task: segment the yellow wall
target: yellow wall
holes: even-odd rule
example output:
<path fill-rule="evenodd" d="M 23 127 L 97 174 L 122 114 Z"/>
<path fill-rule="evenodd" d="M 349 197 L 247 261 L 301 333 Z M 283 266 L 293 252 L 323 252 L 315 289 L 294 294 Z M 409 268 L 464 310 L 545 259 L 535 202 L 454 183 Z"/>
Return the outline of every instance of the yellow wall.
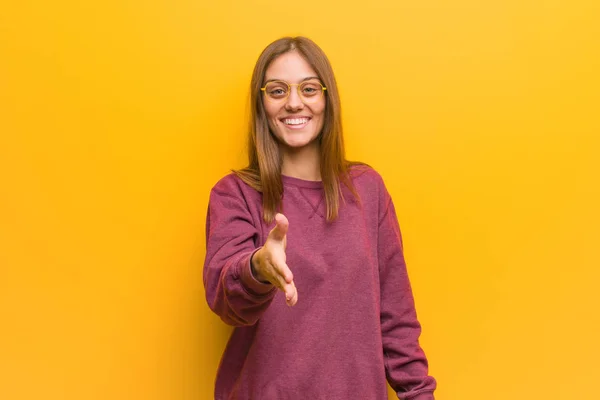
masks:
<path fill-rule="evenodd" d="M 252 66 L 263 46 L 283 35 L 303 34 L 314 38 L 330 56 L 340 84 L 349 157 L 369 162 L 382 173 L 396 201 L 420 317 L 425 328 L 422 341 L 439 384 L 439 400 L 554 399 L 600 399 L 596 381 L 600 374 L 599 205 L 600 14 L 597 1 L 391 1 L 219 2 L 53 1 L 4 2 L 0 13 L 0 400 L 186 400 L 211 398 L 214 373 L 229 330 L 206 307 L 202 285 L 205 214 L 209 189 L 229 168 L 243 166 L 247 91 Z"/>

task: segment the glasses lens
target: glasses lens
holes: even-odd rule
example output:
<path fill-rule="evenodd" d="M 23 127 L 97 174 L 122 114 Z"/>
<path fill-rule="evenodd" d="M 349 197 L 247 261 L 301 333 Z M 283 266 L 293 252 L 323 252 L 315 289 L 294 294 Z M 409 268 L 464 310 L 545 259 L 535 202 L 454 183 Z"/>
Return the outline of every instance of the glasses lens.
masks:
<path fill-rule="evenodd" d="M 270 82 L 266 85 L 265 90 L 266 95 L 270 98 L 274 100 L 279 100 L 287 98 L 289 88 L 286 83 L 282 82 L 274 81 L 275 82 Z"/>
<path fill-rule="evenodd" d="M 315 81 L 306 81 L 301 84 L 299 88 L 300 90 L 301 96 L 307 100 L 312 100 L 316 99 L 320 97 L 323 91 L 323 87 L 319 82 Z"/>

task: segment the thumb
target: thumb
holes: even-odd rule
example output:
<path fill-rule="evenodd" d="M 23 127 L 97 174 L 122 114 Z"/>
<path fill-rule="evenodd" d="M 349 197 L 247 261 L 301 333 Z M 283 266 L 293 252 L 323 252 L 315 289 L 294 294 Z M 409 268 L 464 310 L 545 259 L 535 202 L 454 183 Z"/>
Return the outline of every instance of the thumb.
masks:
<path fill-rule="evenodd" d="M 287 233 L 289 223 L 286 217 L 283 214 L 279 213 L 275 215 L 276 226 L 270 231 L 270 237 L 275 240 L 284 241 Z"/>

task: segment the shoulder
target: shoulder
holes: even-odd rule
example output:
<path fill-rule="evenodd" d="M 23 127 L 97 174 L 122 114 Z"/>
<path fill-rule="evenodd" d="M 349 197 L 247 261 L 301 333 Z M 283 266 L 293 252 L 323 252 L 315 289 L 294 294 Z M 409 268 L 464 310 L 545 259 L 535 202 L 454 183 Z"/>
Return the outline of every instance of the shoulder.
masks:
<path fill-rule="evenodd" d="M 241 179 L 236 173 L 231 172 L 218 180 L 211 189 L 211 196 L 242 197 L 246 197 L 256 195 L 258 195 L 258 192 Z"/>
<path fill-rule="evenodd" d="M 373 194 L 377 193 L 378 194 L 385 190 L 385 185 L 382 176 L 372 167 L 366 164 L 358 164 L 350 166 L 349 170 L 349 175 L 358 192 L 367 192 Z"/>
<path fill-rule="evenodd" d="M 242 180 L 234 173 L 232 172 L 222 177 L 216 182 L 212 188 L 213 191 L 218 191 L 232 189 L 238 187 Z"/>
<path fill-rule="evenodd" d="M 392 199 L 388 191 L 381 174 L 372 167 L 365 164 L 360 165 L 354 165 L 350 168 L 349 173 L 353 183 L 362 203 L 365 207 L 370 208 L 378 215 L 382 215 L 387 210 Z"/>

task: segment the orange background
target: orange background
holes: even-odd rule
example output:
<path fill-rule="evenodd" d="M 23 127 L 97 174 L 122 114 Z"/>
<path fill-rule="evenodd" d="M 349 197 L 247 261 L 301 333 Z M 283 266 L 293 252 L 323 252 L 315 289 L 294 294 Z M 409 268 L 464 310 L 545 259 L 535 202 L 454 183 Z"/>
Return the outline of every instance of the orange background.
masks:
<path fill-rule="evenodd" d="M 11 2 L 0 4 L 0 399 L 7 400 L 184 400 L 212 398 L 214 373 L 230 330 L 206 307 L 203 290 L 204 225 L 209 189 L 230 168 L 243 166 L 249 78 L 258 53 L 279 36 L 304 34 L 318 42 L 330 57 L 340 85 L 349 158 L 369 162 L 383 175 L 397 206 L 426 349 L 441 400 L 552 399 L 600 399 L 596 380 L 600 374 L 599 227 L 600 10 L 597 1 L 373 1 L 365 2 L 185 1 L 163 2 L 129 1 L 81 2 L 60 0 Z"/>

